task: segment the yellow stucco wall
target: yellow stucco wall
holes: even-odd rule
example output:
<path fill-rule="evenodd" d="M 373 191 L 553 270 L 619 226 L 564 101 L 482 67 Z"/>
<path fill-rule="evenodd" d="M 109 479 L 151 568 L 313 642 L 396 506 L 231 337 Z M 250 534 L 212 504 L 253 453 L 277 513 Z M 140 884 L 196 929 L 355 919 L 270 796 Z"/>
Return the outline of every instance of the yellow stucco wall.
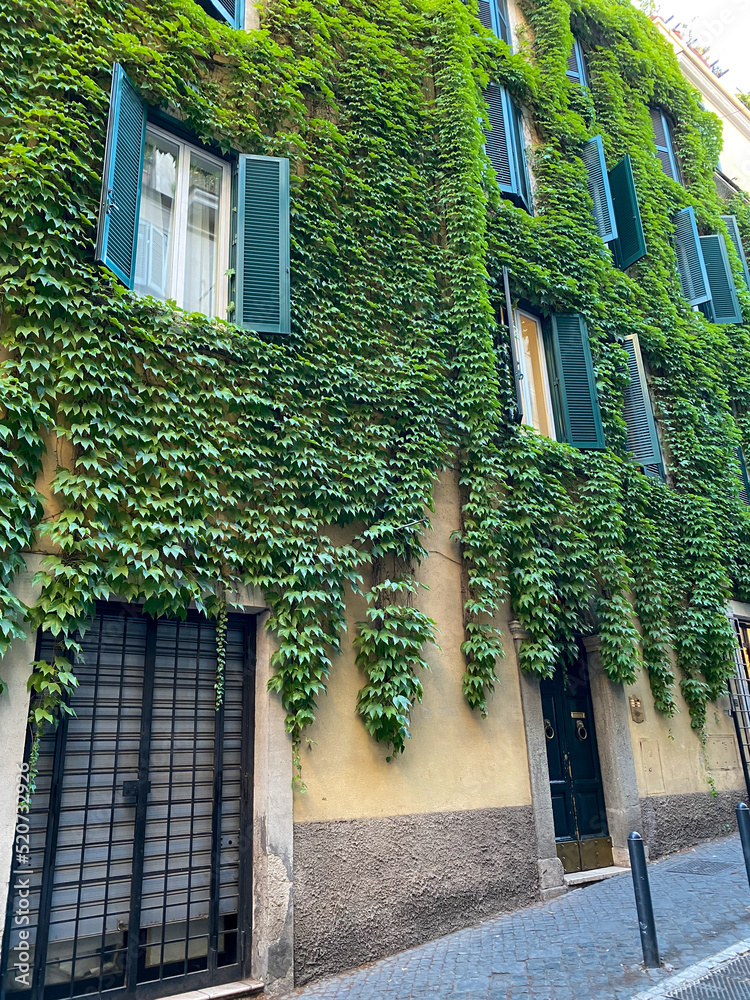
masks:
<path fill-rule="evenodd" d="M 630 717 L 629 725 L 640 796 L 685 794 L 710 791 L 709 776 L 713 778 L 716 791 L 743 788 L 744 784 L 734 733 L 734 724 L 721 707 L 712 703 L 708 707 L 706 719 L 706 744 L 704 752 L 698 734 L 691 727 L 688 709 L 677 689 L 676 696 L 679 712 L 669 720 L 654 709 L 647 677 L 643 671 L 634 685 L 626 688 L 628 699 L 632 696 L 640 698 L 645 720 L 638 724 Z"/>
<path fill-rule="evenodd" d="M 512 642 L 506 639 L 506 658 L 498 665 L 499 678 L 487 720 L 468 709 L 460 687 L 465 662 L 459 648 L 463 639 L 460 552 L 450 533 L 458 529 L 458 489 L 455 473 L 443 473 L 434 491 L 435 511 L 426 544 L 431 553 L 420 571 L 420 580 L 431 588 L 419 597 L 420 607 L 438 623 L 440 649 L 426 652 L 432 669 L 423 673 L 424 699 L 412 712 L 412 736 L 402 757 L 387 763 L 387 751 L 370 737 L 355 711 L 358 692 L 365 679 L 355 664 L 351 642 L 355 621 L 364 619 L 365 601 L 359 596 L 350 601 L 349 628 L 341 656 L 335 661 L 328 694 L 320 698 L 317 719 L 307 735 L 317 744 L 302 752 L 303 776 L 308 792 L 295 794 L 295 821 L 340 819 L 524 805 L 531 803 L 520 694 Z"/>

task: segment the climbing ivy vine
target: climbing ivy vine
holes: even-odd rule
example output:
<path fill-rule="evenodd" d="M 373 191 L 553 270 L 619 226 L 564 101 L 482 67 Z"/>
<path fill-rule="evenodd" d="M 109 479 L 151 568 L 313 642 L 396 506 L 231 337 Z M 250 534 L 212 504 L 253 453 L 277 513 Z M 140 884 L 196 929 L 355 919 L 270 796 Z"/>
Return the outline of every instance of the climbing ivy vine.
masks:
<path fill-rule="evenodd" d="M 464 694 L 472 708 L 488 713 L 502 646 L 495 612 L 506 600 L 527 632 L 519 650 L 522 668 L 548 677 L 582 632 L 599 632 L 603 665 L 612 680 L 631 682 L 644 663 L 658 710 L 673 714 L 676 676 L 697 729 L 729 672 L 732 637 L 725 611 L 729 596 L 750 597 L 750 516 L 737 495 L 735 447 L 750 442 L 750 329 L 711 325 L 682 300 L 671 241 L 673 212 L 692 204 L 703 229 L 720 232 L 722 207 L 711 181 L 720 146 L 719 123 L 702 109 L 649 20 L 624 0 L 523 0 L 522 45 L 514 54 L 479 25 L 473 5 L 451 0 L 269 0 L 258 31 L 238 32 L 210 18 L 191 0 L 2 0 L 0 7 L 0 287 L 3 295 L 0 367 L 0 654 L 28 627 L 49 630 L 65 655 L 34 668 L 32 724 L 56 721 L 74 685 L 76 642 L 100 598 L 140 601 L 151 615 L 182 615 L 192 602 L 225 629 L 227 605 L 245 585 L 263 590 L 277 642 L 270 686 L 281 698 L 295 743 L 312 721 L 338 651 L 349 591 L 365 591 L 369 608 L 354 640 L 363 679 L 357 709 L 372 737 L 402 752 L 437 626 L 419 608 L 418 576 L 435 476 L 448 465 L 459 469 L 465 578 Z M 111 65 L 119 60 L 146 100 L 180 119 L 199 138 L 229 151 L 289 156 L 292 175 L 292 335 L 266 338 L 126 291 L 93 258 Z M 542 310 L 581 312 L 589 326 L 608 450 L 584 454 L 515 424 L 506 329 L 499 323 L 505 265 L 515 296 Z M 631 153 L 649 255 L 623 275 L 596 234 L 580 154 L 584 141 L 600 132 L 609 163 Z M 533 134 L 534 216 L 501 199 L 483 149 L 484 85 L 505 83 L 524 108 Z M 622 404 L 627 375 L 622 337 L 636 332 L 648 364 L 669 472 L 668 484 L 645 478 L 626 456 Z M 652 101 L 671 111 L 685 187 L 667 179 L 654 155 L 647 106 Z M 29 550 L 46 552 L 38 599 L 27 608 L 13 593 L 13 582 Z M 586 46 L 591 89 L 572 84 L 564 75 L 573 30 Z M 750 240 L 750 204 L 740 197 L 731 208 Z M 750 297 L 737 281 L 746 316 Z"/>

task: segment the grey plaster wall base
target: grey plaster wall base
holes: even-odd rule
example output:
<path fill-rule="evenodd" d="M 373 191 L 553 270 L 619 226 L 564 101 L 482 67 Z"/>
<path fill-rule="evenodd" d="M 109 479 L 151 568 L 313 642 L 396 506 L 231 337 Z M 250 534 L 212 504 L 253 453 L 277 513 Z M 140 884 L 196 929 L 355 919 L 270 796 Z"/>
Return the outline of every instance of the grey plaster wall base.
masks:
<path fill-rule="evenodd" d="M 738 790 L 720 791 L 716 797 L 709 793 L 700 793 L 644 797 L 640 800 L 643 823 L 642 835 L 648 846 L 651 859 L 690 847 L 703 841 L 723 836 L 736 829 L 734 810 L 738 802 L 747 796 Z"/>
<path fill-rule="evenodd" d="M 534 823 L 531 806 L 510 808 L 294 824 L 294 919 L 295 979 L 297 986 L 314 978 L 347 969 L 437 937 L 503 911 L 523 906 L 539 898 L 539 880 Z"/>

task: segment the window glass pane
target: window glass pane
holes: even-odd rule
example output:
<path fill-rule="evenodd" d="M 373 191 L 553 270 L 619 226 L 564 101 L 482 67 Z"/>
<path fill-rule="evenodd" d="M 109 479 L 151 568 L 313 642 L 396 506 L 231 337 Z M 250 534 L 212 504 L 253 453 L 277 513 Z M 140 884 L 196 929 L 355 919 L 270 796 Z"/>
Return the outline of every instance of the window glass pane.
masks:
<path fill-rule="evenodd" d="M 544 435 L 551 438 L 555 437 L 549 408 L 546 366 L 543 351 L 540 324 L 532 317 L 519 312 L 520 348 L 520 358 L 523 375 L 522 384 L 524 408 L 524 422 L 534 427 Z"/>
<path fill-rule="evenodd" d="M 174 239 L 175 203 L 179 157 L 179 146 L 147 131 L 144 160 L 136 261 L 135 290 L 141 294 L 148 294 L 163 300 L 170 296 Z"/>
<path fill-rule="evenodd" d="M 197 311 L 212 317 L 217 314 L 217 292 L 219 259 L 218 244 L 221 190 L 224 170 L 217 164 L 212 164 L 192 153 L 191 157 L 187 211 L 187 226 L 184 283 L 184 308 L 189 311 Z"/>

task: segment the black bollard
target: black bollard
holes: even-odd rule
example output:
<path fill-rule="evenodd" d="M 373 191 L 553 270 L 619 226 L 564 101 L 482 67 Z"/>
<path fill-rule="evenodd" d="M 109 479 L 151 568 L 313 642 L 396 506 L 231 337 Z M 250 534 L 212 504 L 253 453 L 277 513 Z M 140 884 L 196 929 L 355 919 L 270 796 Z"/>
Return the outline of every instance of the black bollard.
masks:
<path fill-rule="evenodd" d="M 647 868 L 644 843 L 639 833 L 632 831 L 628 838 L 628 845 L 644 962 L 646 968 L 658 968 L 660 964 L 660 959 Z"/>
<path fill-rule="evenodd" d="M 744 802 L 740 802 L 736 808 L 737 825 L 740 835 L 744 858 L 748 881 L 750 884 L 750 810 Z"/>

